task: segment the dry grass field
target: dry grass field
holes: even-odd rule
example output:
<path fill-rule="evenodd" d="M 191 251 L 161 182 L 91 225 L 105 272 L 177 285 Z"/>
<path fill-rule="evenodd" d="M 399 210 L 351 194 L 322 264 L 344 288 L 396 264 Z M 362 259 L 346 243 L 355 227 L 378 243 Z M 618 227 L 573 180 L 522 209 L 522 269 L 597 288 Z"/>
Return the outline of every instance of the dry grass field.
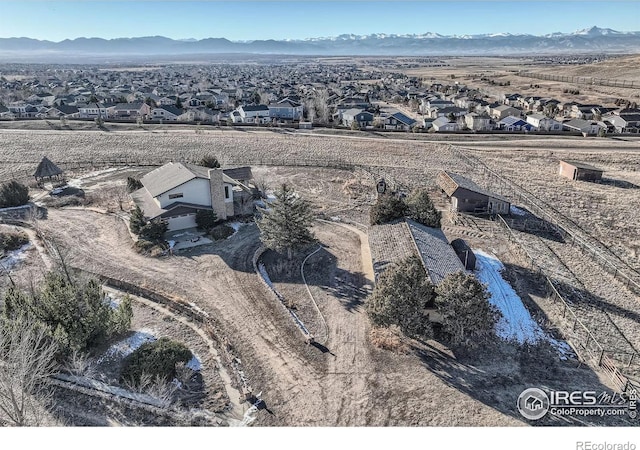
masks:
<path fill-rule="evenodd" d="M 253 270 L 251 259 L 259 244 L 255 227 L 247 225 L 229 240 L 169 258 L 149 259 L 134 253 L 124 222 L 114 216 L 76 209 L 50 209 L 48 218 L 39 225 L 73 250 L 70 256 L 73 265 L 188 300 L 218 318 L 254 390 L 262 390 L 267 410 L 259 412 L 259 425 L 525 425 L 514 406 L 518 394 L 526 387 L 610 389 L 605 378 L 575 360 L 555 360 L 548 370 L 548 355 L 537 355 L 542 359 L 526 360 L 510 345 L 498 346 L 472 357 L 455 354 L 440 345 L 413 345 L 408 354 L 395 354 L 372 347 L 368 341 L 369 325 L 361 303 L 368 287 L 364 278 L 360 235 L 329 223 L 319 224 L 315 231 L 325 249 L 309 259 L 308 283 L 330 329 L 324 349 L 305 345 L 288 315 L 268 296 Z M 268 131 L 208 130 L 201 134 L 185 127 L 176 130 L 114 131 L 0 130 L 0 171 L 3 176 L 28 176 L 44 153 L 76 176 L 115 164 L 158 164 L 171 160 L 196 161 L 205 154 L 216 154 L 225 165 L 252 164 L 256 178 L 273 187 L 283 181 L 291 184 L 327 216 L 366 224 L 375 179 L 380 175 L 409 187 L 428 186 L 437 195 L 433 177 L 443 168 L 468 175 L 481 184 L 489 182 L 476 167 L 470 167 L 446 143 L 373 136 L 344 136 L 280 133 Z M 640 161 L 640 142 L 629 140 L 562 138 L 509 140 L 501 137 L 456 141 L 490 167 L 523 185 L 546 203 L 552 204 L 633 264 L 638 248 L 638 208 L 640 178 L 634 169 Z M 640 346 L 636 301 L 567 243 L 550 242 L 548 247 L 568 282 L 585 291 L 584 321 L 599 329 L 597 337 L 623 350 Z M 512 255 L 504 234 L 491 223 L 447 224 L 445 228 L 448 238 L 461 237 L 498 255 L 507 265 L 509 275 L 546 328 L 556 328 L 561 338 L 566 327 L 531 283 L 533 275 Z M 598 184 L 568 182 L 556 176 L 558 157 L 582 160 L 605 168 L 605 178 L 618 181 Z M 627 424 L 609 418 L 590 422 L 549 420 L 545 425 Z M 305 295 L 297 278 L 279 280 L 292 296 Z M 99 190 L 119 177 L 101 174 L 85 186 Z M 439 207 L 446 208 L 444 198 L 436 197 Z M 300 165 L 344 167 L 291 167 Z M 352 171 L 349 164 L 362 166 Z"/>
<path fill-rule="evenodd" d="M 640 89 L 621 88 L 592 85 L 564 83 L 516 76 L 515 72 L 522 70 L 538 73 L 572 77 L 573 76 L 592 77 L 633 81 L 640 85 L 638 66 L 639 57 L 635 55 L 615 57 L 594 63 L 586 64 L 542 64 L 530 58 L 469 57 L 461 58 L 443 58 L 444 67 L 434 67 L 430 66 L 404 69 L 405 74 L 420 77 L 428 81 L 432 78 L 440 82 L 449 83 L 456 81 L 473 88 L 479 88 L 489 94 L 496 96 L 507 93 L 519 93 L 526 96 L 552 97 L 562 101 L 574 101 L 584 103 L 598 103 L 609 105 L 618 97 L 635 101 L 640 98 Z M 496 86 L 480 80 L 480 74 L 499 83 L 510 82 L 509 86 Z M 577 89 L 581 91 L 579 95 L 566 94 L 564 89 Z"/>

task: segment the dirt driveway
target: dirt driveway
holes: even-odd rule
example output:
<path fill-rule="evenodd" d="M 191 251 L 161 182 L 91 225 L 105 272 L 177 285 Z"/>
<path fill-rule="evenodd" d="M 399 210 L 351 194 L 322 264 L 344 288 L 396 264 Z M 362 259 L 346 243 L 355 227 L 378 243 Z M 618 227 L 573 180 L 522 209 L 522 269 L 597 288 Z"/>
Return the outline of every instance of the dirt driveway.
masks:
<path fill-rule="evenodd" d="M 309 267 L 325 258 L 330 262 L 325 271 L 308 270 L 308 281 L 329 326 L 329 338 L 324 349 L 305 345 L 297 330 L 281 307 L 268 295 L 252 269 L 251 258 L 259 243 L 255 226 L 247 226 L 225 242 L 195 249 L 190 253 L 163 259 L 145 258 L 133 252 L 125 225 L 120 219 L 90 211 L 72 210 L 50 210 L 48 220 L 39 222 L 42 229 L 57 236 L 60 241 L 71 249 L 69 257 L 74 264 L 95 272 L 118 278 L 165 293 L 176 295 L 196 304 L 219 320 L 241 360 L 242 366 L 255 393 L 262 391 L 267 410 L 259 413 L 257 424 L 268 425 L 511 425 L 521 422 L 516 417 L 502 412 L 474 398 L 436 374 L 416 355 L 393 355 L 370 348 L 367 342 L 368 324 L 361 302 L 366 293 L 368 281 L 362 274 L 360 238 L 356 234 L 330 223 L 318 224 L 317 234 L 326 249 L 308 260 Z"/>

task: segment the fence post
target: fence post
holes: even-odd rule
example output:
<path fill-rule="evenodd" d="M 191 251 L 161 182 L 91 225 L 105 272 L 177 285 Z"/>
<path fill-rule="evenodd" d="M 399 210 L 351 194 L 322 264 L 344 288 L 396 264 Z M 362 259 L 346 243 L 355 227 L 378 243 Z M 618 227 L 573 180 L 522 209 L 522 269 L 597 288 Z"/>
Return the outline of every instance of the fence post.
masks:
<path fill-rule="evenodd" d="M 601 350 L 598 363 L 598 367 L 600 367 L 602 366 L 602 362 L 604 357 L 604 349 L 601 349 Z"/>

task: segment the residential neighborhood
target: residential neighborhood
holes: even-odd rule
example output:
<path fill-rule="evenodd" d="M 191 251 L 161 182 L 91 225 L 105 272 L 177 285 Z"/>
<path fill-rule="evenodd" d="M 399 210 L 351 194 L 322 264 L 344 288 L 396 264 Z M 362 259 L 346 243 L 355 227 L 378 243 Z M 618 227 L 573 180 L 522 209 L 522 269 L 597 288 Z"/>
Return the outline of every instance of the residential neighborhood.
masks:
<path fill-rule="evenodd" d="M 150 66 L 148 71 L 104 70 L 96 72 L 83 68 L 42 72 L 35 66 L 20 70 L 20 78 L 6 78 L 13 70 L 0 71 L 0 120 L 39 119 L 122 121 L 162 123 L 191 123 L 264 126 L 298 126 L 301 121 L 315 125 L 362 130 L 450 133 L 518 133 L 577 134 L 585 136 L 637 133 L 640 128 L 640 110 L 631 102 L 618 105 L 582 104 L 573 101 L 563 102 L 550 97 L 530 96 L 504 91 L 500 95 L 458 83 L 445 84 L 395 72 L 380 64 L 380 70 L 366 70 L 350 64 L 335 65 L 308 61 L 292 65 L 185 67 L 168 70 Z"/>

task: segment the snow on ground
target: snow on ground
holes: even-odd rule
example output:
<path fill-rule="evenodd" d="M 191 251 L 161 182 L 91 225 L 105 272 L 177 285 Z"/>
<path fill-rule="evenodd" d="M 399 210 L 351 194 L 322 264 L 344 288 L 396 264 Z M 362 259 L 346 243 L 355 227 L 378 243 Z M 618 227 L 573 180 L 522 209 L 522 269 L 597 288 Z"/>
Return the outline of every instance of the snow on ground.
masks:
<path fill-rule="evenodd" d="M 505 267 L 500 260 L 493 255 L 486 253 L 481 250 L 475 249 L 473 251 L 476 256 L 476 275 L 480 281 L 488 286 L 488 290 L 491 295 L 490 302 L 496 306 L 502 314 L 502 318 L 498 321 L 496 332 L 503 339 L 516 341 L 520 343 L 529 343 L 533 344 L 545 340 L 550 342 L 558 351 L 563 359 L 572 352 L 570 348 L 565 342 L 558 341 L 546 333 L 532 317 L 520 298 L 508 282 L 504 280 L 501 274 Z"/>
<path fill-rule="evenodd" d="M 10 270 L 16 266 L 27 258 L 26 251 L 31 248 L 32 244 L 28 243 L 15 250 L 7 252 L 1 259 L 0 257 L 0 263 L 5 270 Z"/>
<path fill-rule="evenodd" d="M 229 222 L 228 225 L 233 228 L 236 233 L 241 227 L 243 227 L 247 225 L 247 223 L 243 222 L 239 222 L 235 221 L 237 222 Z"/>
<path fill-rule="evenodd" d="M 81 188 L 83 180 L 93 178 L 116 171 L 124 169 L 124 167 L 117 167 L 113 168 L 110 168 L 102 170 L 94 171 L 76 178 L 69 180 L 67 184 L 77 188 Z"/>
<path fill-rule="evenodd" d="M 97 361 L 97 363 L 102 363 L 105 359 L 116 358 L 124 358 L 130 354 L 146 342 L 151 342 L 158 339 L 154 336 L 154 332 L 148 329 L 143 329 L 134 332 L 134 334 L 111 345 L 101 357 Z"/>
<path fill-rule="evenodd" d="M 523 210 L 515 206 L 511 205 L 510 208 L 510 213 L 513 215 L 524 216 L 527 214 L 526 211 Z"/>
<path fill-rule="evenodd" d="M 187 362 L 186 367 L 194 371 L 200 371 L 202 368 L 202 364 L 200 359 L 194 352 L 193 356 L 190 361 Z"/>
<path fill-rule="evenodd" d="M 121 299 L 113 296 L 109 294 L 108 293 L 105 297 L 105 301 L 108 301 L 110 307 L 114 310 L 118 308 L 121 302 Z"/>
<path fill-rule="evenodd" d="M 258 269 L 263 279 L 266 283 L 271 289 L 275 290 L 275 288 L 270 278 L 266 269 L 266 268 L 262 262 L 261 261 L 258 265 Z"/>

